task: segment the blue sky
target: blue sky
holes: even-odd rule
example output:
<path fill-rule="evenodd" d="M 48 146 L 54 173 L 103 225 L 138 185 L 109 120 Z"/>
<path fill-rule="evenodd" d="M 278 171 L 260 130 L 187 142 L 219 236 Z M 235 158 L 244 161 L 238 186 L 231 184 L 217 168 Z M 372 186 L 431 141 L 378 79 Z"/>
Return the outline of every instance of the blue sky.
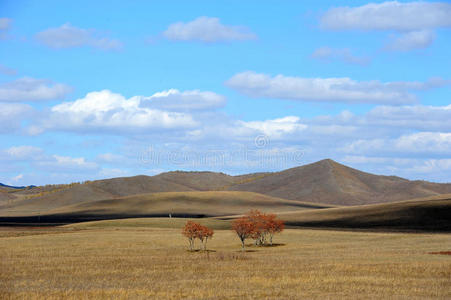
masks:
<path fill-rule="evenodd" d="M 451 182 L 451 59 L 451 4 L 447 2 L 383 2 L 347 1 L 345 6 L 328 1 L 0 1 L 0 182 L 18 185 L 59 183 L 144 174 L 151 175 L 170 170 L 210 170 L 236 174 L 261 171 L 275 171 L 328 158 L 368 172 L 441 182 Z"/>

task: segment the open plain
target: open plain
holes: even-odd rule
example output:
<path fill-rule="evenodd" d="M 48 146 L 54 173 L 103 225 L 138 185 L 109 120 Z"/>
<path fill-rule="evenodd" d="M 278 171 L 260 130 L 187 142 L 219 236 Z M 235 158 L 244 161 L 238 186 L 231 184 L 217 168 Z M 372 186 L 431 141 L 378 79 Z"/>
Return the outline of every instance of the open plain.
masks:
<path fill-rule="evenodd" d="M 415 299 L 449 299 L 451 295 L 451 256 L 444 253 L 451 250 L 451 235 L 431 233 L 394 233 L 297 229 L 287 229 L 275 238 L 275 247 L 254 247 L 248 240 L 246 252 L 240 251 L 240 242 L 234 233 L 230 230 L 228 220 L 201 219 L 201 223 L 215 229 L 215 235 L 208 245 L 208 251 L 188 252 L 188 241 L 181 235 L 181 229 L 186 219 L 153 218 L 99 221 L 47 228 L 14 227 L 0 227 L 0 299 L 71 299 L 123 299 L 127 298 L 144 299 L 244 299 L 248 298 L 263 299 L 338 298 L 342 297 L 364 299 L 368 298 Z"/>

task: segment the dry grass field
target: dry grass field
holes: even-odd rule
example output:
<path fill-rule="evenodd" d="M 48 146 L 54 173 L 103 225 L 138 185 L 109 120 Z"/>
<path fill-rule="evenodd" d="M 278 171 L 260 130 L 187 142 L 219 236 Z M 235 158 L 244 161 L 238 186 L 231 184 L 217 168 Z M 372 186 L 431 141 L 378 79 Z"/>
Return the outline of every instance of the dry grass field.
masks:
<path fill-rule="evenodd" d="M 62 298 L 87 299 L 180 299 L 253 299 L 350 298 L 451 299 L 451 255 L 430 254 L 430 252 L 451 251 L 451 234 L 371 233 L 340 231 L 288 229 L 274 239 L 278 246 L 270 247 L 249 247 L 246 253 L 239 252 L 240 243 L 231 231 L 216 229 L 214 237 L 208 244 L 209 252 L 187 252 L 188 242 L 181 236 L 179 227 L 185 220 L 174 219 L 158 219 L 106 221 L 84 223 L 54 228 L 0 228 L 0 299 L 58 299 Z M 205 224 L 217 228 L 225 228 L 226 221 L 206 220 Z"/>

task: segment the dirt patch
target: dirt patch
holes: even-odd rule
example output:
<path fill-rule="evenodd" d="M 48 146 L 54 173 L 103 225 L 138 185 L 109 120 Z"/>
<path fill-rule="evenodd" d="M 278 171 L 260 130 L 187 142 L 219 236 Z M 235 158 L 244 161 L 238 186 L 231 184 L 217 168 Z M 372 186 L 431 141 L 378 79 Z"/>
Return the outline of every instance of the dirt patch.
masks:
<path fill-rule="evenodd" d="M 445 255 L 451 255 L 451 251 L 441 251 L 437 252 L 429 252 L 429 254 Z"/>

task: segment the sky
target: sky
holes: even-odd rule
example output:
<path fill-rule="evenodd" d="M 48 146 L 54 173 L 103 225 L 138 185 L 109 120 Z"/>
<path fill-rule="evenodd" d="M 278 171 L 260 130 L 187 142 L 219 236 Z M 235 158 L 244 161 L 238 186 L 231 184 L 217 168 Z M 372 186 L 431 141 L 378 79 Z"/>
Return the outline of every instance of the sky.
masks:
<path fill-rule="evenodd" d="M 414 180 L 451 182 L 451 2 L 388 2 L 346 1 L 342 6 L 336 1 L 27 1 L 0 1 L 0 182 L 13 185 L 38 185 L 75 182 L 124 176 L 151 175 L 174 170 L 203 170 L 237 174 L 282 170 L 329 158 L 354 168 L 381 175 L 394 175 Z"/>

